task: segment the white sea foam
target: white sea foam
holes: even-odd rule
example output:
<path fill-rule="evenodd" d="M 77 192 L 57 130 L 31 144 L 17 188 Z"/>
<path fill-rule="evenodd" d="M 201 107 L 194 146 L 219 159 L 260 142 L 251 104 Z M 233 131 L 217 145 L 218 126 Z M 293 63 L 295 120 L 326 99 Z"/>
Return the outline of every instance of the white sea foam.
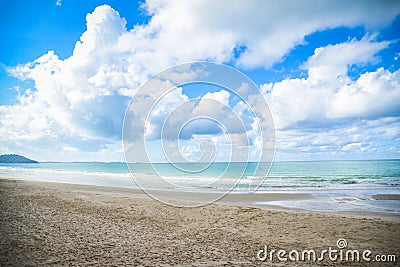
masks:
<path fill-rule="evenodd" d="M 349 162 L 295 162 L 275 163 L 259 191 L 265 192 L 307 192 L 316 196 L 317 201 L 311 200 L 274 202 L 274 205 L 321 210 L 370 210 L 398 213 L 399 201 L 372 200 L 371 196 L 375 194 L 400 194 L 400 161 L 371 161 L 365 162 L 359 161 Z M 150 189 L 200 191 L 225 191 L 234 188 L 234 192 L 241 193 L 247 193 L 250 186 L 254 179 L 264 179 L 251 173 L 252 164 L 244 173 L 244 177 L 240 179 L 243 164 L 238 164 L 236 173 L 232 171 L 229 173 L 223 172 L 226 168 L 226 164 L 222 163 L 210 167 L 206 172 L 193 175 L 179 172 L 167 164 L 154 164 L 157 169 L 157 173 L 150 164 L 139 164 L 130 166 L 134 173 L 130 174 L 125 164 L 121 163 L 42 163 L 38 164 L 0 164 L 0 176 L 33 180 L 93 185 L 138 188 L 135 179 L 140 179 L 140 185 Z M 164 183 L 159 183 L 162 175 Z M 237 168 L 233 162 L 233 170 Z"/>

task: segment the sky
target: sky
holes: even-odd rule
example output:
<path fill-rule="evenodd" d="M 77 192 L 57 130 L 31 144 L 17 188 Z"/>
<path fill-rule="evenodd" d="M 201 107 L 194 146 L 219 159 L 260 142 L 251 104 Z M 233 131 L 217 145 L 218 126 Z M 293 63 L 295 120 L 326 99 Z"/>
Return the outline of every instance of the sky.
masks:
<path fill-rule="evenodd" d="M 148 79 L 169 67 L 187 62 L 202 61 L 222 63 L 237 69 L 252 79 L 267 102 L 275 127 L 275 160 L 312 160 L 381 159 L 400 158 L 400 1 L 265 1 L 261 0 L 239 1 L 170 1 L 162 0 L 136 1 L 64 0 L 20 1 L 0 1 L 0 89 L 0 154 L 16 153 L 41 161 L 123 161 L 122 132 L 125 112 L 133 96 Z M 160 134 L 154 133 L 161 128 L 171 109 L 191 99 L 196 99 L 188 113 L 208 107 L 211 100 L 220 102 L 242 116 L 244 130 L 228 139 L 221 129 L 202 121 L 187 128 L 178 140 L 181 153 L 191 161 L 199 158 L 199 143 L 207 139 L 219 145 L 217 160 L 229 161 L 230 151 L 223 147 L 231 140 L 243 146 L 243 136 L 250 136 L 248 150 L 255 151 L 261 146 L 254 134 L 254 119 L 228 89 L 215 86 L 198 84 L 178 87 L 160 102 L 148 122 L 146 136 L 150 153 L 160 146 Z M 226 109 L 213 107 L 213 115 L 225 118 Z M 141 110 L 138 105 L 131 107 L 138 115 Z"/>

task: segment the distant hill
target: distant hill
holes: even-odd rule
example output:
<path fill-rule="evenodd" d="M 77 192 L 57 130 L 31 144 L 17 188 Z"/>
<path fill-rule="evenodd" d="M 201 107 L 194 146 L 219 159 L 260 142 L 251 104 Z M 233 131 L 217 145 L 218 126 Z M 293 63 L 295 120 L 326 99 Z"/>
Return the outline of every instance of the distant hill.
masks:
<path fill-rule="evenodd" d="M 39 162 L 26 158 L 26 157 L 15 154 L 5 154 L 0 156 L 0 163 L 37 163 Z"/>

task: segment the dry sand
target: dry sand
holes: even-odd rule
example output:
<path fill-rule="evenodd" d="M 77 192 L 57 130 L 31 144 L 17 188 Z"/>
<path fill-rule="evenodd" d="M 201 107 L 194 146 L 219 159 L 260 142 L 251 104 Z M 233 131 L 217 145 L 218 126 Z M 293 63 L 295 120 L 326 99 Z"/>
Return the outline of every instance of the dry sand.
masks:
<path fill-rule="evenodd" d="M 0 265 L 9 266 L 87 265 L 106 266 L 128 265 L 133 266 L 252 266 L 256 265 L 283 266 L 397 266 L 392 263 L 341 262 L 333 262 L 326 258 L 320 263 L 306 262 L 278 262 L 275 255 L 273 263 L 268 261 L 260 262 L 256 257 L 257 252 L 266 245 L 271 249 L 297 250 L 312 249 L 319 251 L 331 247 L 336 248 L 336 241 L 340 238 L 345 238 L 348 243 L 348 249 L 370 250 L 375 254 L 400 254 L 400 227 L 399 216 L 384 216 L 377 214 L 332 214 L 293 210 L 283 210 L 272 207 L 264 208 L 242 206 L 249 202 L 249 197 L 265 200 L 311 197 L 306 195 L 269 194 L 251 195 L 230 195 L 218 203 L 198 208 L 178 208 L 169 206 L 151 199 L 136 190 L 127 189 L 0 179 Z"/>

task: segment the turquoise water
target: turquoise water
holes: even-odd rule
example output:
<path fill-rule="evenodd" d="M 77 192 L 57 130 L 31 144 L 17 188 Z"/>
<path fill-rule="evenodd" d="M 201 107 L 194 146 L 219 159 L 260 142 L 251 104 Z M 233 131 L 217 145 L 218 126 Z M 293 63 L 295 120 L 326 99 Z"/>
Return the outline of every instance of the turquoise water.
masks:
<path fill-rule="evenodd" d="M 327 161 L 293 162 L 274 162 L 262 186 L 263 189 L 282 190 L 301 188 L 380 188 L 385 187 L 400 188 L 400 160 L 378 160 L 374 161 Z M 28 164 L 0 164 L 0 175 L 7 176 L 22 176 L 32 174 L 44 176 L 51 174 L 65 176 L 77 174 L 82 174 L 81 182 L 85 183 L 85 176 L 97 176 L 109 179 L 110 184 L 121 178 L 130 178 L 129 171 L 125 163 L 105 163 L 96 162 L 92 163 L 50 163 Z M 230 169 L 226 172 L 229 163 L 214 163 L 202 172 L 190 171 L 198 169 L 195 163 L 182 165 L 187 171 L 182 171 L 166 163 L 145 164 L 141 163 L 129 164 L 134 176 L 144 175 L 149 176 L 157 174 L 174 179 L 185 179 L 189 182 L 195 180 L 218 179 L 222 174 L 225 179 L 253 178 L 257 163 L 231 163 Z M 132 183 L 130 187 L 136 186 Z"/>
<path fill-rule="evenodd" d="M 259 191 L 275 191 L 311 193 L 323 202 L 311 200 L 304 201 L 276 202 L 271 204 L 292 207 L 299 207 L 313 210 L 367 210 L 400 213 L 399 201 L 374 201 L 371 197 L 375 194 L 400 194 L 400 160 L 374 160 L 372 161 L 321 161 L 299 162 L 274 162 Z M 263 180 L 259 173 L 255 173 L 257 163 L 214 163 L 209 166 L 194 163 L 188 164 L 182 164 L 176 167 L 165 163 L 147 164 L 136 163 L 129 165 L 134 177 L 141 181 L 140 185 L 151 188 L 166 189 L 177 189 L 190 190 L 195 187 L 204 190 L 227 190 L 236 184 L 235 192 L 247 192 L 248 187 L 252 180 L 261 181 Z M 139 187 L 132 178 L 125 163 L 95 163 L 50 163 L 28 164 L 0 164 L 0 176 L 47 181 L 133 188 Z M 161 185 L 156 178 L 156 174 L 163 177 L 168 182 Z"/>

